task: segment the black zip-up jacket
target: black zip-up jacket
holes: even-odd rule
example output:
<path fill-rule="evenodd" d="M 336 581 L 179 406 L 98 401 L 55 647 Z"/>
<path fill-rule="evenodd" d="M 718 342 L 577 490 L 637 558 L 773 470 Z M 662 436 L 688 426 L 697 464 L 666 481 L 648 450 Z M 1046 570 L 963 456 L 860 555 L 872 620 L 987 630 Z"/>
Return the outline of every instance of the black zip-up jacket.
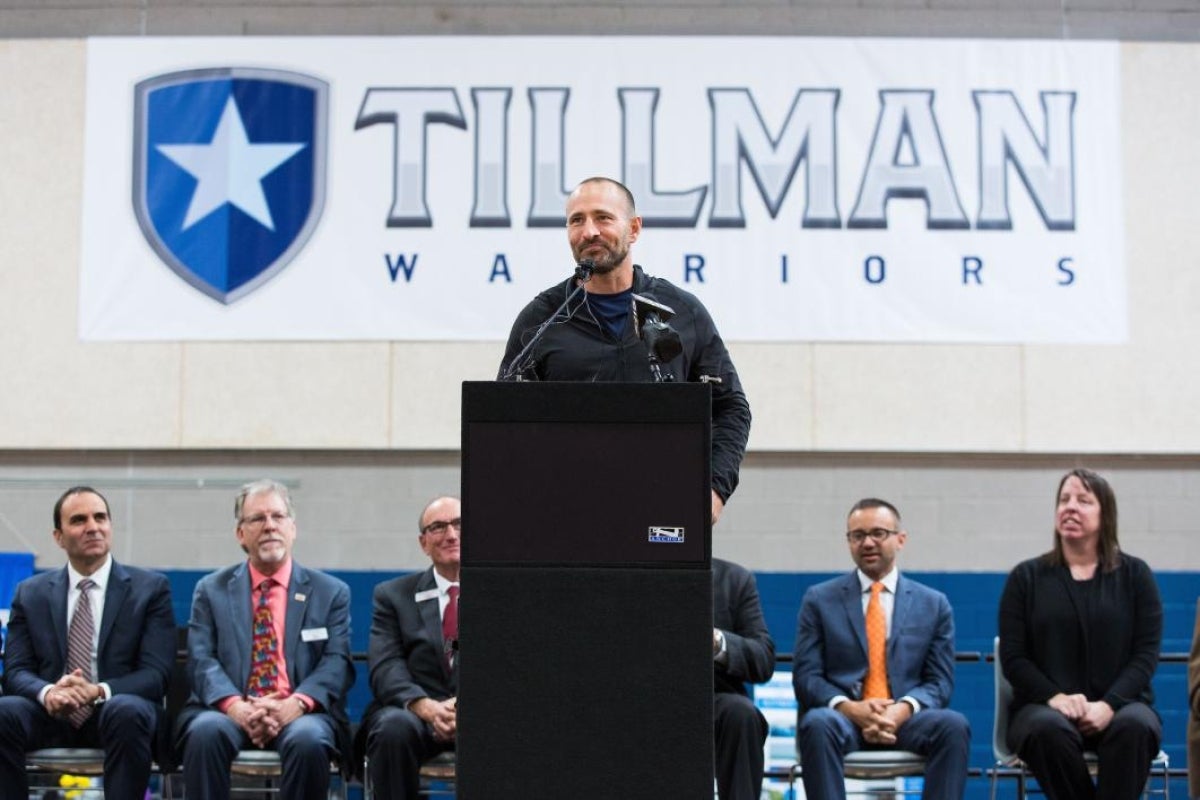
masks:
<path fill-rule="evenodd" d="M 695 296 L 662 279 L 647 275 L 640 266 L 635 265 L 632 292 L 670 307 L 675 313 L 668 323 L 678 332 L 684 352 L 662 367 L 680 381 L 709 382 L 712 388 L 712 487 L 724 502 L 735 491 L 751 423 L 750 409 L 735 368 L 709 313 Z M 558 324 L 551 325 L 533 352 L 531 366 L 522 374 L 525 379 L 554 381 L 649 382 L 653 380 L 646 348 L 628 323 L 622 339 L 615 338 L 601 327 L 587 305 L 587 295 L 582 291 Z M 503 374 L 540 325 L 564 302 L 576 286 L 573 277 L 540 293 L 520 312 L 512 328 L 499 372 Z"/>

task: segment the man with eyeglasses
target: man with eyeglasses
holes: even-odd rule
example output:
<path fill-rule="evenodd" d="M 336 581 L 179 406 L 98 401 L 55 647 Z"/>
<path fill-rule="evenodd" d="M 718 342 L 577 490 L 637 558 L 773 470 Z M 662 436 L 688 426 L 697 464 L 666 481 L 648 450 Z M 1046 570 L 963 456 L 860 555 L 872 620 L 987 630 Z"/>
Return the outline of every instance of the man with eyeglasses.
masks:
<path fill-rule="evenodd" d="M 315 800 L 328 796 L 331 760 L 338 759 L 346 770 L 350 769 L 351 741 L 344 701 L 355 677 L 350 654 L 350 592 L 345 583 L 324 573 L 301 566 L 291 558 L 297 530 L 288 489 L 275 481 L 261 480 L 243 486 L 234 503 L 237 539 L 249 559 L 208 575 L 196 585 L 189 628 L 187 671 L 193 693 L 178 722 L 186 795 L 195 798 L 228 798 L 231 786 L 230 766 L 239 750 L 254 748 L 278 750 L 282 761 L 281 797 Z"/>
<path fill-rule="evenodd" d="M 846 538 L 856 571 L 809 588 L 799 611 L 792 680 L 800 709 L 797 738 L 805 792 L 810 800 L 842 800 L 845 796 L 843 755 L 861 749 L 909 750 L 925 757 L 924 800 L 961 800 L 967 775 L 970 729 L 965 716 L 947 708 L 954 682 L 954 625 L 950 605 L 943 594 L 899 574 L 895 559 L 907 540 L 897 509 L 887 501 L 869 497 L 854 504 L 848 517 Z"/>
<path fill-rule="evenodd" d="M 369 758 L 368 779 L 374 796 L 402 800 L 418 797 L 420 765 L 439 753 L 455 747 L 458 670 L 457 628 L 461 533 L 461 505 L 458 498 L 445 496 L 432 500 L 421 512 L 418 522 L 419 544 L 432 563 L 429 569 L 380 583 L 374 590 L 369 649 L 370 684 L 374 698 L 360 727 L 358 750 Z"/>

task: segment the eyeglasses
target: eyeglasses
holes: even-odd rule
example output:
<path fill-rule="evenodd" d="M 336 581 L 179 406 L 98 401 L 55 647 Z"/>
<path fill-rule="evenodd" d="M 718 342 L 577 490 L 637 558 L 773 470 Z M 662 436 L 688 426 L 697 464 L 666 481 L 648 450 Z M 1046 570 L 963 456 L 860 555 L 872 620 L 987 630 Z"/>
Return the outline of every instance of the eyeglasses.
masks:
<path fill-rule="evenodd" d="M 451 526 L 457 531 L 461 532 L 461 518 L 455 518 L 448 521 L 439 520 L 430 523 L 420 530 L 424 534 L 441 535 L 445 533 Z"/>
<path fill-rule="evenodd" d="M 874 542 L 882 542 L 892 535 L 896 535 L 900 531 L 883 528 L 873 528 L 868 530 L 859 529 L 848 531 L 846 535 L 847 540 L 856 545 L 862 544 L 866 538 L 870 537 Z"/>
<path fill-rule="evenodd" d="M 259 529 L 264 527 L 268 520 L 276 525 L 280 525 L 291 517 L 290 515 L 282 512 L 273 512 L 269 514 L 262 513 L 241 519 L 240 524 L 248 528 L 255 529 Z"/>

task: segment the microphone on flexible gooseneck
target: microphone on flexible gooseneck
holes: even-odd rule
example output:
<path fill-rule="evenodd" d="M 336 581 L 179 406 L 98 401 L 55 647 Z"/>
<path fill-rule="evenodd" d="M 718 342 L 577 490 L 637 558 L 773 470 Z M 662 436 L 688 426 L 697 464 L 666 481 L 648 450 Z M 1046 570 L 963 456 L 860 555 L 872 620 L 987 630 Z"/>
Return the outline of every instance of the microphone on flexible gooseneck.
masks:
<path fill-rule="evenodd" d="M 595 264 L 593 260 L 589 259 L 584 259 L 579 262 L 576 268 L 575 273 L 576 278 L 582 282 L 587 282 L 591 277 L 595 269 Z"/>
<path fill-rule="evenodd" d="M 524 374 L 533 366 L 534 358 L 533 348 L 541 339 L 551 324 L 564 321 L 560 316 L 580 293 L 585 291 L 584 286 L 590 279 L 595 269 L 594 261 L 586 258 L 577 264 L 574 274 L 579 283 L 559 308 L 537 328 L 533 336 L 525 346 L 512 360 L 497 379 L 503 382 L 508 381 L 520 381 L 524 379 Z"/>

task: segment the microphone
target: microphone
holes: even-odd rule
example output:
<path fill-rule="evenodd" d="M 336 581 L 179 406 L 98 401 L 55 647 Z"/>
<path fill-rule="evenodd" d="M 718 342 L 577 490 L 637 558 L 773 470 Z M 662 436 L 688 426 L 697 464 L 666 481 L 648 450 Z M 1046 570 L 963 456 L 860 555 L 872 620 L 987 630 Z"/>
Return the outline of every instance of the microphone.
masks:
<path fill-rule="evenodd" d="M 579 282 L 570 293 L 562 304 L 538 327 L 529 341 L 500 374 L 498 380 L 503 382 L 508 381 L 521 381 L 525 379 L 525 373 L 532 368 L 535 360 L 534 348 L 552 324 L 569 320 L 574 315 L 574 309 L 564 316 L 573 301 L 582 293 L 586 291 L 583 285 L 589 280 L 595 269 L 594 261 L 586 258 L 577 264 L 574 275 Z"/>
<path fill-rule="evenodd" d="M 644 343 L 647 349 L 652 372 L 655 376 L 656 381 L 673 381 L 673 376 L 660 370 L 659 365 L 668 363 L 683 352 L 683 346 L 678 333 L 666 322 L 676 314 L 673 309 L 644 296 L 633 294 L 632 299 L 633 320 L 635 333 Z"/>

